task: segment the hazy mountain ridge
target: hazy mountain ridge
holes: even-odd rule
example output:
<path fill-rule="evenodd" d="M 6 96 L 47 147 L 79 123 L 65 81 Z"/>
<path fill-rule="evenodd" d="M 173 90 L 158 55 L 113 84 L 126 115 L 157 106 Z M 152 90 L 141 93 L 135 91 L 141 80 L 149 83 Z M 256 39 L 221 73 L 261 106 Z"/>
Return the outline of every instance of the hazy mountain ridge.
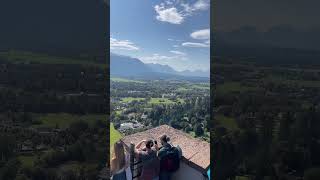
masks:
<path fill-rule="evenodd" d="M 174 70 L 173 68 L 168 65 L 164 65 L 152 63 L 144 63 L 138 59 L 127 56 L 120 55 L 112 53 L 111 52 L 110 59 L 110 71 L 111 75 L 122 76 L 147 76 L 164 78 L 173 77 L 177 77 L 182 78 L 182 76 L 187 77 L 203 77 L 208 78 L 209 76 L 209 71 L 203 71 L 199 70 L 193 71 L 188 70 L 179 72 L 179 71 Z"/>
<path fill-rule="evenodd" d="M 221 31 L 216 32 L 214 37 L 215 47 L 214 51 L 216 56 L 226 57 L 230 57 L 234 59 L 243 58 L 248 58 L 257 63 L 270 64 L 280 64 L 284 65 L 288 64 L 295 65 L 297 64 L 320 65 L 320 40 L 320 28 L 316 28 L 304 30 L 298 30 L 290 26 L 280 25 L 271 28 L 265 31 L 258 31 L 255 27 L 245 26 L 229 32 Z"/>
<path fill-rule="evenodd" d="M 153 71 L 162 73 L 177 74 L 177 70 L 176 72 L 174 69 L 167 65 L 162 65 L 154 63 L 147 63 L 146 65 L 150 67 Z"/>
<path fill-rule="evenodd" d="M 111 53 L 110 58 L 110 73 L 111 75 L 124 76 L 135 76 L 147 73 L 149 73 L 153 72 L 153 70 L 145 64 L 140 61 L 140 60 L 126 56 L 119 55 Z"/>
<path fill-rule="evenodd" d="M 0 11 L 0 22 L 1 20 L 0 37 L 1 41 L 0 46 L 0 51 L 17 50 L 37 52 L 48 53 L 55 55 L 55 56 L 76 55 L 83 53 L 87 53 L 95 55 L 100 54 L 102 55 L 106 48 L 104 37 L 106 32 L 105 24 L 110 20 L 104 15 L 105 7 L 103 0 L 89 1 L 68 0 L 42 1 L 35 0 L 19 1 L 6 0 L 1 2 Z"/>
<path fill-rule="evenodd" d="M 278 25 L 270 28 L 264 31 L 259 30 L 252 26 L 244 26 L 240 28 L 230 31 L 217 31 L 214 37 L 217 42 L 216 45 L 221 45 L 226 43 L 234 45 L 260 46 L 264 46 L 282 48 L 304 49 L 315 50 L 320 50 L 320 27 L 316 28 L 311 28 L 302 30 L 294 28 L 289 25 Z"/>

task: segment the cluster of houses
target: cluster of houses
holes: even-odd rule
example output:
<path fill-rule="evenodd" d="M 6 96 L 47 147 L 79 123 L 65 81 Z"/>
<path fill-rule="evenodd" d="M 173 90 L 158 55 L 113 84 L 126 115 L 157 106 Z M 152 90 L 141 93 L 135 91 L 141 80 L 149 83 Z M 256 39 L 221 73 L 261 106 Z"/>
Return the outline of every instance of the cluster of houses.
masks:
<path fill-rule="evenodd" d="M 27 140 L 23 142 L 21 142 L 18 146 L 18 152 L 23 155 L 30 155 L 34 153 L 35 152 L 41 152 L 48 151 L 50 148 L 50 146 L 42 143 L 38 145 L 34 145 L 34 144 L 31 140 Z M 37 132 L 40 136 L 44 137 L 45 136 L 55 136 L 63 130 L 59 129 L 53 129 L 47 128 L 43 127 L 45 128 L 30 128 L 28 129 L 34 132 Z M 63 148 L 62 146 L 57 148 L 61 150 L 62 151 L 64 151 L 64 146 Z"/>
<path fill-rule="evenodd" d="M 129 122 L 121 123 L 119 129 L 117 130 L 121 132 L 124 133 L 129 130 L 140 129 L 144 127 L 145 126 L 137 121 L 131 121 L 133 122 Z"/>
<path fill-rule="evenodd" d="M 165 98 L 176 98 L 176 93 L 168 93 L 166 94 L 162 94 L 162 96 L 160 97 Z"/>
<path fill-rule="evenodd" d="M 34 147 L 33 143 L 29 140 L 27 140 L 25 141 L 19 145 L 19 151 L 20 149 L 19 153 L 22 155 L 29 155 L 35 152 L 35 151 L 40 152 L 46 151 L 49 150 L 49 146 L 45 145 L 46 144 L 41 144 Z"/>
<path fill-rule="evenodd" d="M 128 115 L 127 113 L 127 118 L 130 120 L 122 123 L 121 123 L 119 128 L 118 129 L 120 132 L 125 134 L 127 131 L 141 129 L 145 127 L 145 125 L 136 120 L 138 120 L 138 119 L 142 120 L 146 120 L 148 116 L 146 114 L 136 113 L 129 113 Z"/>

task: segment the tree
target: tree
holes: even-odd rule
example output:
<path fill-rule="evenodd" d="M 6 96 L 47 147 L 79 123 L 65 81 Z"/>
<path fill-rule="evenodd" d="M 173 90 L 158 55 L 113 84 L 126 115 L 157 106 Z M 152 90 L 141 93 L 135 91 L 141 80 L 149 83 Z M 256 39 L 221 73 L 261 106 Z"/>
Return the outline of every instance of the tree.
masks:
<path fill-rule="evenodd" d="M 309 169 L 304 172 L 304 179 L 307 180 L 319 180 L 320 178 L 320 168 L 313 168 Z"/>
<path fill-rule="evenodd" d="M 191 119 L 191 123 L 194 124 L 198 123 L 197 122 L 197 118 L 196 117 L 192 117 Z"/>
<path fill-rule="evenodd" d="M 288 112 L 287 112 L 283 114 L 280 119 L 279 137 L 280 140 L 288 140 L 289 138 L 290 132 L 291 118 L 292 118 L 290 113 Z"/>
<path fill-rule="evenodd" d="M 16 175 L 18 176 L 14 179 L 17 180 L 29 180 L 27 176 L 22 174 L 23 175 Z"/>
<path fill-rule="evenodd" d="M 72 134 L 76 136 L 79 136 L 77 135 L 81 134 L 89 128 L 87 127 L 89 127 L 87 122 L 83 121 L 78 121 L 73 123 L 72 123 L 69 128 Z"/>
<path fill-rule="evenodd" d="M 192 128 L 190 126 L 186 126 L 188 127 L 185 127 L 185 132 L 190 133 L 188 132 L 192 131 Z"/>
<path fill-rule="evenodd" d="M 4 158 L 1 160 L 6 160 L 10 158 L 13 155 L 14 149 L 16 145 L 16 139 L 14 137 L 10 136 L 5 136 L 1 135 L 0 138 L 0 152 L 1 158 Z"/>
<path fill-rule="evenodd" d="M 210 120 L 211 122 L 210 117 L 210 115 L 205 115 L 204 122 L 204 127 L 207 128 L 207 131 L 210 131 L 211 126 L 209 125 L 211 125 Z"/>
<path fill-rule="evenodd" d="M 19 160 L 15 159 L 11 159 L 13 160 L 9 160 L 6 164 L 2 169 L 0 176 L 0 179 L 3 180 L 11 180 L 16 178 L 16 175 L 21 164 Z"/>
<path fill-rule="evenodd" d="M 204 132 L 202 125 L 199 123 L 197 123 L 194 127 L 195 135 L 197 136 L 201 136 L 205 133 Z"/>
<path fill-rule="evenodd" d="M 176 129 L 180 129 L 183 127 L 181 127 L 179 122 L 177 120 L 173 119 L 170 121 L 170 126 L 171 126 Z"/>
<path fill-rule="evenodd" d="M 166 124 L 165 120 L 162 118 L 161 118 L 159 122 L 160 125 L 162 125 Z"/>

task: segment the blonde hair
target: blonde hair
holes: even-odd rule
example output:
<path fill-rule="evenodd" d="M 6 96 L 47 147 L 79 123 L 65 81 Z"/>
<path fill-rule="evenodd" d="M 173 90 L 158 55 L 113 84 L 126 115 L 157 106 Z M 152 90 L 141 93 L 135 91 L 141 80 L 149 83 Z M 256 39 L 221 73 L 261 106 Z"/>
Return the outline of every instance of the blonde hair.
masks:
<path fill-rule="evenodd" d="M 113 147 L 112 158 L 110 160 L 110 169 L 112 173 L 115 173 L 125 167 L 126 163 L 125 157 L 125 153 L 123 145 L 120 141 L 119 141 L 115 143 Z"/>

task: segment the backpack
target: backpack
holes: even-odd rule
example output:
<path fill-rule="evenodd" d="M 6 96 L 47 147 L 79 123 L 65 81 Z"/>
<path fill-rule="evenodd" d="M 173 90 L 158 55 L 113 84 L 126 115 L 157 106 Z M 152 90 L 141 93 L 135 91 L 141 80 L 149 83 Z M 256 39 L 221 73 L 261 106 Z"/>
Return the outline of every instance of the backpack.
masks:
<path fill-rule="evenodd" d="M 160 164 L 161 171 L 172 172 L 170 173 L 177 171 L 179 169 L 180 165 L 180 155 L 178 148 L 172 146 L 167 152 L 166 154 L 161 161 Z"/>

